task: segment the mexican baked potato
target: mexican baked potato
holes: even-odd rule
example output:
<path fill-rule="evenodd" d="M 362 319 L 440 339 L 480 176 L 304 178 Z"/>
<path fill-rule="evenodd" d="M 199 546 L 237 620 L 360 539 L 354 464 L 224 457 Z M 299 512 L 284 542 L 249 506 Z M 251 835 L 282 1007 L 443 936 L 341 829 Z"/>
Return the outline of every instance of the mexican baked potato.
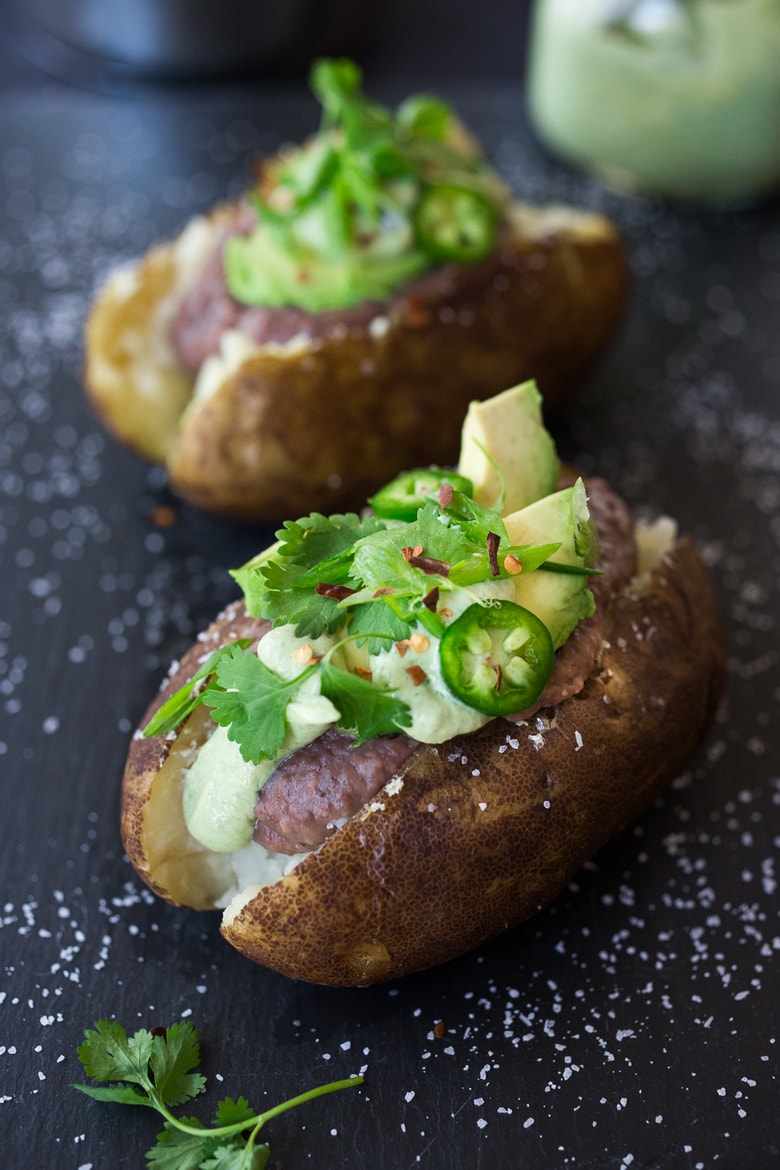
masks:
<path fill-rule="evenodd" d="M 193 220 L 178 237 L 116 272 L 98 294 L 87 321 L 85 379 L 88 396 L 109 430 L 147 460 L 166 465 L 172 490 L 199 508 L 246 521 L 274 521 L 318 507 L 327 511 L 355 505 L 398 470 L 424 459 L 455 461 L 461 419 L 471 399 L 487 397 L 533 374 L 550 409 L 570 395 L 616 331 L 628 298 L 628 266 L 617 229 L 603 216 L 558 206 L 532 207 L 514 201 L 452 114 L 432 99 L 408 99 L 395 115 L 364 99 L 346 63 L 324 63 L 313 75 L 325 109 L 323 128 L 308 144 L 268 161 L 246 199 Z"/>
<path fill-rule="evenodd" d="M 143 880 L 164 899 L 201 910 L 223 908 L 222 934 L 239 952 L 287 976 L 325 985 L 367 985 L 440 964 L 521 923 L 556 897 L 579 867 L 658 794 L 692 756 L 714 714 L 725 668 L 723 634 L 714 587 L 692 543 L 668 520 L 632 527 L 625 504 L 600 480 L 581 481 L 561 474 L 529 386 L 470 409 L 489 425 L 465 427 L 460 469 L 471 472 L 471 497 L 443 473 L 414 490 L 402 479 L 393 501 L 416 508 L 416 520 L 313 516 L 283 529 L 278 543 L 236 574 L 246 594 L 215 621 L 172 671 L 132 740 L 122 785 L 122 836 L 128 855 Z M 523 490 L 513 476 L 514 510 L 502 517 L 488 505 L 502 441 L 514 429 L 521 477 L 532 468 Z M 353 624 L 362 620 L 363 641 L 390 630 L 388 647 L 367 655 Z M 286 693 L 282 728 L 270 729 L 277 693 Z M 360 617 L 361 606 L 374 608 L 374 621 Z M 322 606 L 335 616 L 330 635 Z"/>

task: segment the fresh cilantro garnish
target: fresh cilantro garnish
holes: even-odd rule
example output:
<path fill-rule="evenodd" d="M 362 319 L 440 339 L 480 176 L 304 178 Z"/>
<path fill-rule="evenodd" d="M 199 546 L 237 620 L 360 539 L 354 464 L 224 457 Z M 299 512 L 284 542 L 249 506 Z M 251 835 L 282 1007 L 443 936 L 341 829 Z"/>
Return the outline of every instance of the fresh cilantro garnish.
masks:
<path fill-rule="evenodd" d="M 366 647 L 369 656 L 409 637 L 419 625 L 438 639 L 445 631 L 446 594 L 470 589 L 473 585 L 546 567 L 563 572 L 584 572 L 577 567 L 559 566 L 549 560 L 560 544 L 509 546 L 505 525 L 499 513 L 480 505 L 463 492 L 451 490 L 440 497 L 428 497 L 413 520 L 404 522 L 350 513 L 325 516 L 317 512 L 287 524 L 277 533 L 278 543 L 233 574 L 244 589 L 247 607 L 254 616 L 271 619 L 275 626 L 292 626 L 296 637 L 315 639 L 326 633 L 339 639 L 325 654 L 301 659 L 301 670 L 292 678 L 283 678 L 246 649 L 247 640 L 223 647 L 206 661 L 191 682 L 185 685 L 163 706 L 144 731 L 146 736 L 172 730 L 202 701 L 249 764 L 276 758 L 283 750 L 288 728 L 287 708 L 306 680 L 318 671 L 321 693 L 339 711 L 337 726 L 352 735 L 357 743 L 412 725 L 409 706 L 359 673 L 337 666 L 333 654 L 347 640 Z"/>
<path fill-rule="evenodd" d="M 211 710 L 213 721 L 228 728 L 228 738 L 239 744 L 242 756 L 246 761 L 256 763 L 264 758 L 273 759 L 282 748 L 286 729 L 286 707 L 292 696 L 316 667 L 308 667 L 292 680 L 284 680 L 265 666 L 255 654 L 245 653 L 239 648 L 231 647 L 218 663 L 215 684 L 204 696 L 204 701 Z"/>
<path fill-rule="evenodd" d="M 201 702 L 209 707 L 213 721 L 227 728 L 228 738 L 237 744 L 245 762 L 256 764 L 263 759 L 274 759 L 283 748 L 287 726 L 287 707 L 307 679 L 319 671 L 322 693 L 341 713 L 336 725 L 354 736 L 358 743 L 411 725 L 411 714 L 407 705 L 387 690 L 376 687 L 358 675 L 335 667 L 330 659 L 343 642 L 338 642 L 323 659 L 316 659 L 291 679 L 285 679 L 271 670 L 253 653 L 247 651 L 248 639 L 225 646 L 206 663 L 215 677 L 193 698 L 191 684 L 186 684 L 165 706 L 172 705 L 162 725 L 167 729 L 175 727 Z M 371 640 L 384 645 L 396 638 L 392 632 L 375 633 Z M 154 719 L 143 732 L 145 737 L 156 733 Z M 402 632 L 407 629 L 406 623 L 398 623 Z"/>
<path fill-rule="evenodd" d="M 293 624 L 297 636 L 317 638 L 324 632 L 332 633 L 343 624 L 344 616 L 335 599 L 316 594 L 317 583 L 342 584 L 348 583 L 352 559 L 351 551 L 356 541 L 384 527 L 384 522 L 370 516 L 362 519 L 354 513 L 327 516 L 315 513 L 296 521 L 287 522 L 277 534 L 279 542 L 274 555 L 265 559 L 257 558 L 233 574 L 244 590 L 247 606 L 251 615 L 267 617 L 276 625 Z"/>
<path fill-rule="evenodd" d="M 355 735 L 356 745 L 385 734 L 391 734 L 411 725 L 412 721 L 411 711 L 405 703 L 395 698 L 391 692 L 376 687 L 368 680 L 357 675 L 338 669 L 326 658 L 321 665 L 321 682 L 322 692 L 340 711 L 339 727 Z"/>
<path fill-rule="evenodd" d="M 198 683 L 215 673 L 220 662 L 237 648 L 241 650 L 251 644 L 251 639 L 239 639 L 221 647 L 209 656 L 192 678 L 172 695 L 158 710 L 145 727 L 143 734 L 145 738 L 168 733 L 180 725 L 203 700 L 205 693 L 213 684 L 210 683 L 199 692 L 196 688 Z"/>
<path fill-rule="evenodd" d="M 85 1035 L 77 1054 L 88 1076 L 109 1085 L 73 1084 L 74 1088 L 99 1101 L 142 1106 L 154 1109 L 164 1118 L 164 1129 L 157 1135 L 157 1144 L 147 1152 L 147 1163 L 156 1170 L 264 1170 L 270 1153 L 268 1145 L 257 1141 L 265 1122 L 292 1108 L 323 1095 L 364 1083 L 360 1075 L 321 1085 L 257 1114 L 243 1097 L 222 1099 L 217 1107 L 214 1125 L 206 1127 L 195 1117 L 177 1117 L 170 1111 L 204 1092 L 205 1076 L 194 1071 L 200 1060 L 198 1031 L 187 1021 L 164 1029 L 140 1030 L 130 1037 L 118 1021 L 100 1020 Z"/>

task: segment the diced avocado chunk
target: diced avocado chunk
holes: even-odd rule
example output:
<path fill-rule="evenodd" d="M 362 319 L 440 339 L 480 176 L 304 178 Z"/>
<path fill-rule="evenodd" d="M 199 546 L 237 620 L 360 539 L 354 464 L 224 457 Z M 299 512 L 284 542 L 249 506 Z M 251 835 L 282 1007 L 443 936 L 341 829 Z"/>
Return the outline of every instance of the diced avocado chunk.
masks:
<path fill-rule="evenodd" d="M 474 499 L 484 507 L 498 507 L 506 515 L 524 507 L 554 491 L 560 471 L 560 464 L 553 441 L 543 424 L 540 394 L 534 381 L 528 381 L 485 401 L 471 403 L 463 425 L 458 471 L 474 483 Z M 506 495 L 501 505 L 502 485 Z"/>
<path fill-rule="evenodd" d="M 505 517 L 505 524 L 510 542 L 514 545 L 560 542 L 560 547 L 550 560 L 563 564 L 590 568 L 595 567 L 598 554 L 598 538 L 595 526 L 590 518 L 584 484 L 579 478 L 574 485 L 557 492 Z M 587 574 L 564 574 L 541 569 L 515 576 L 515 601 L 535 613 L 548 627 L 556 650 L 562 645 L 579 622 L 593 614 L 595 605 Z"/>

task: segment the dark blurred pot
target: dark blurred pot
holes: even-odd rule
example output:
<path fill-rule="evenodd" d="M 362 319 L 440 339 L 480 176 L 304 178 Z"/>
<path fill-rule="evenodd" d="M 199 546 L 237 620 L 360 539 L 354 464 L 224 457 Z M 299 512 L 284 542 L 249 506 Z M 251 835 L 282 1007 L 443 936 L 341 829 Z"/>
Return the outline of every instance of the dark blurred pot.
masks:
<path fill-rule="evenodd" d="M 88 53 L 140 73 L 182 77 L 224 74 L 263 68 L 271 71 L 297 63 L 306 64 L 316 53 L 350 51 L 340 47 L 359 30 L 361 5 L 355 0 L 219 0 L 21 0 L 24 13 L 48 35 L 72 50 Z"/>

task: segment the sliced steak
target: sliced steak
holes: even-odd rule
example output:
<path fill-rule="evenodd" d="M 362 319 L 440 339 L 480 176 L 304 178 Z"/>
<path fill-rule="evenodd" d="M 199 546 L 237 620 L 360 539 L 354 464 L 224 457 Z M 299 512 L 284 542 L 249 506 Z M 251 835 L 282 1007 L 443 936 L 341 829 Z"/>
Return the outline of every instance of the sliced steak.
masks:
<path fill-rule="evenodd" d="M 312 313 L 296 307 L 249 307 L 235 300 L 226 287 L 223 262 L 223 250 L 228 237 L 250 233 L 256 222 L 254 212 L 245 204 L 237 207 L 234 219 L 224 226 L 195 286 L 182 298 L 171 329 L 171 343 L 182 365 L 195 374 L 207 357 L 219 351 L 222 333 L 236 328 L 257 344 L 274 343 L 283 344 L 299 334 L 316 340 L 346 329 L 365 327 L 378 315 L 399 316 L 412 327 L 426 324 L 451 301 L 470 294 L 482 295 L 498 266 L 515 264 L 511 230 L 507 225 L 499 235 L 498 247 L 484 260 L 468 266 L 452 264 L 439 265 L 411 280 L 386 301 L 367 300 L 347 308 Z"/>
<path fill-rule="evenodd" d="M 339 820 L 353 815 L 399 771 L 417 747 L 416 742 L 401 734 L 380 737 L 355 747 L 352 737 L 330 728 L 315 741 L 297 751 L 282 762 L 260 791 L 255 808 L 256 822 L 253 839 L 274 852 L 293 854 L 307 851 L 322 843 L 336 828 Z"/>

